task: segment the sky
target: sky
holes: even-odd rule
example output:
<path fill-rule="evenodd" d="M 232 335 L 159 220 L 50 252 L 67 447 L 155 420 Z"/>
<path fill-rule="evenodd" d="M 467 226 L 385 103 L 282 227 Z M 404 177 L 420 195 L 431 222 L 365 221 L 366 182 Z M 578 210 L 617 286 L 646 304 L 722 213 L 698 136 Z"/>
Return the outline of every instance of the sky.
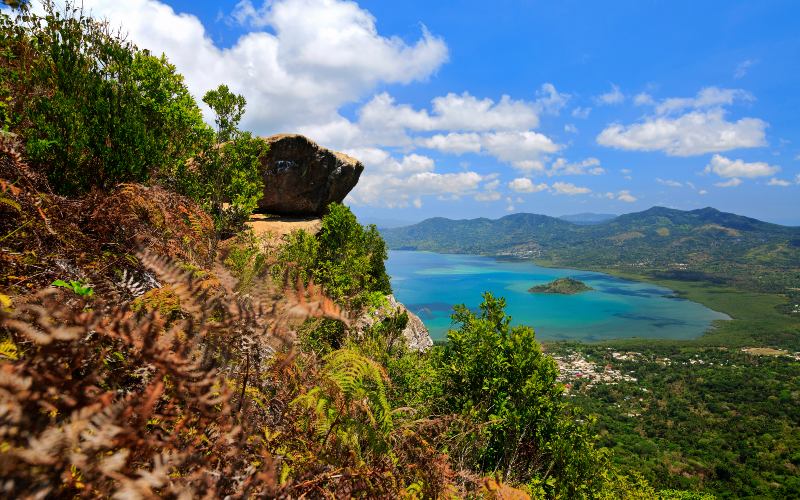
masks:
<path fill-rule="evenodd" d="M 641 211 L 657 205 L 687 210 L 708 207 L 787 225 L 800 225 L 800 3 L 789 1 L 502 1 L 437 1 L 245 0 L 238 3 L 196 0 L 83 0 L 93 14 L 122 27 L 139 47 L 168 55 L 197 99 L 223 82 L 248 100 L 242 127 L 260 136 L 301 132 L 324 147 L 349 154 L 366 164 L 360 181 L 345 200 L 357 215 L 415 221 L 437 216 L 459 219 L 480 217 L 497 218 L 517 211 L 555 216 L 586 212 L 620 214 Z"/>

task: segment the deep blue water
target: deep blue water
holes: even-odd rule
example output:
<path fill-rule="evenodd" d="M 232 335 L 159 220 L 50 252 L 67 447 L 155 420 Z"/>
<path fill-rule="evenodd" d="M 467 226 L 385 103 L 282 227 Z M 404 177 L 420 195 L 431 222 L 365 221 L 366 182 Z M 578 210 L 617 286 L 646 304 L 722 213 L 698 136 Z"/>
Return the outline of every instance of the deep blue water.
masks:
<path fill-rule="evenodd" d="M 506 313 L 513 317 L 512 324 L 532 326 L 540 340 L 580 340 L 587 342 L 635 337 L 646 338 L 687 339 L 700 337 L 714 319 L 731 319 L 726 315 L 693 302 L 663 297 L 672 294 L 672 290 L 648 284 L 628 281 L 597 272 L 542 268 L 529 263 L 498 263 L 492 258 L 470 255 L 450 255 L 409 251 L 390 251 L 386 264 L 396 298 L 419 316 L 429 329 L 434 340 L 443 340 L 450 323 L 451 305 L 463 303 L 476 310 L 482 300 L 481 295 L 485 290 L 505 298 L 507 303 Z M 572 295 L 528 293 L 527 289 L 535 285 L 550 283 L 554 279 L 567 276 L 581 281 L 598 290 Z"/>

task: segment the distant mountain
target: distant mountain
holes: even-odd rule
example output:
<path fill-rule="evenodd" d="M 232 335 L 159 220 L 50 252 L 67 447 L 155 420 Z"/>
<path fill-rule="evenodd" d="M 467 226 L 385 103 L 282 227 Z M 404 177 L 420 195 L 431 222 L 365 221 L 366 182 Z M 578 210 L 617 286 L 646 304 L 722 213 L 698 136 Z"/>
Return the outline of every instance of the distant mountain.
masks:
<path fill-rule="evenodd" d="M 583 225 L 596 224 L 615 218 L 618 215 L 610 214 L 579 213 L 581 214 L 559 216 L 558 219 L 566 220 L 575 224 Z"/>
<path fill-rule="evenodd" d="M 358 220 L 361 224 L 366 225 L 374 224 L 380 229 L 392 228 L 399 227 L 408 226 L 418 223 L 414 221 L 409 221 L 393 219 L 385 219 L 370 217 L 358 217 Z"/>
<path fill-rule="evenodd" d="M 434 218 L 406 227 L 381 230 L 390 249 L 424 250 L 442 253 L 466 253 L 470 254 L 536 256 L 565 263 L 579 262 L 585 265 L 612 265 L 616 263 L 646 263 L 650 265 L 670 265 L 689 262 L 723 261 L 740 265 L 775 265 L 800 268 L 800 228 L 783 226 L 707 208 L 690 211 L 654 207 L 645 211 L 623 215 L 607 221 L 590 225 L 577 225 L 560 218 L 532 214 L 520 213 L 496 219 L 451 220 L 443 218 Z"/>

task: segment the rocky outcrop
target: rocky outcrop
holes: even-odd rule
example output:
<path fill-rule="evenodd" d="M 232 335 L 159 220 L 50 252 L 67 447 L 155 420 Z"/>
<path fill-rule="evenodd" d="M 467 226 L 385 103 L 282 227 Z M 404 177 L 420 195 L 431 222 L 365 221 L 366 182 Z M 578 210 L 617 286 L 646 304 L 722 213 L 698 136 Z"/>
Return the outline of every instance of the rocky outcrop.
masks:
<path fill-rule="evenodd" d="M 361 162 L 344 154 L 331 151 L 320 147 L 313 141 L 299 134 L 279 134 L 262 139 L 270 145 L 270 150 L 261 160 L 261 171 L 264 187 L 263 196 L 258 202 L 258 212 L 283 215 L 323 215 L 330 202 L 342 202 L 348 193 L 355 187 L 364 168 Z"/>
<path fill-rule="evenodd" d="M 409 320 L 407 325 L 403 332 L 403 335 L 407 342 L 409 348 L 422 351 L 426 350 L 431 347 L 433 343 L 428 330 L 418 316 L 407 310 L 405 306 L 396 300 L 393 295 L 387 295 L 388 305 L 371 314 L 369 313 L 363 315 L 354 322 L 352 327 L 355 331 L 359 335 L 368 328 L 375 324 L 380 322 L 399 307 L 402 311 L 407 313 Z"/>

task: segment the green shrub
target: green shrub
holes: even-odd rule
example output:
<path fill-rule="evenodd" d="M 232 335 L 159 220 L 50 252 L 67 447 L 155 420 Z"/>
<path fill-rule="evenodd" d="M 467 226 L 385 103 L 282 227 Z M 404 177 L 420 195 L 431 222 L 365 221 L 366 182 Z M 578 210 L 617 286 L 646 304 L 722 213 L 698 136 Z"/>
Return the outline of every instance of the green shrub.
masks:
<path fill-rule="evenodd" d="M 197 153 L 211 138 L 210 129 L 203 122 L 201 112 L 180 76 L 164 56 L 157 58 L 139 49 L 105 23 L 97 21 L 69 2 L 62 12 L 49 0 L 43 3 L 46 14 L 42 17 L 33 14 L 24 6 L 14 18 L 4 13 L 0 22 L 0 46 L 5 59 L 0 86 L 6 98 L 2 119 L 4 126 L 22 134 L 27 140 L 27 150 L 33 164 L 45 172 L 53 190 L 59 194 L 74 196 L 86 193 L 93 187 L 108 188 L 127 182 L 145 183 L 164 169 L 171 168 Z"/>

